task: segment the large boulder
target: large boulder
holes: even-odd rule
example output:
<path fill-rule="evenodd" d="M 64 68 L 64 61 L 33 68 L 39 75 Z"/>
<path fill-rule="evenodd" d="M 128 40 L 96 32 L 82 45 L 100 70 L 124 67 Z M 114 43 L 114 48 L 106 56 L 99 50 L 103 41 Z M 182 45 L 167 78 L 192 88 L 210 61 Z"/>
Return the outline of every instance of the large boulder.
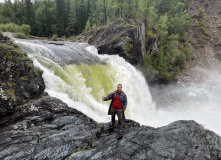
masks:
<path fill-rule="evenodd" d="M 45 88 L 44 80 L 42 76 L 43 72 L 39 69 L 34 67 L 33 64 L 32 59 L 28 57 L 26 53 L 22 52 L 21 49 L 6 37 L 0 35 L 0 116 L 6 115 L 9 111 L 10 112 L 14 110 L 15 106 L 20 105 L 32 98 L 36 98 L 40 96 L 43 92 Z"/>

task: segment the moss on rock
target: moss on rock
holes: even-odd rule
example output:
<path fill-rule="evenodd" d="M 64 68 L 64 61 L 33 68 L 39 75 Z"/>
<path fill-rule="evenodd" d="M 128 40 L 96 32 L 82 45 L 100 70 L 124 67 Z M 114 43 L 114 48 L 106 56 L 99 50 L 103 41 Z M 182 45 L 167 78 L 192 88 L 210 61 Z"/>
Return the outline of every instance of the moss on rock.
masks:
<path fill-rule="evenodd" d="M 42 75 L 43 72 L 38 69 L 34 67 L 32 59 L 15 44 L 11 40 L 6 37 L 2 36 L 3 40 L 0 39 L 0 89 L 5 92 L 0 95 L 0 117 L 8 113 L 6 112 L 11 112 L 15 107 L 22 104 L 26 102 L 30 99 L 38 97 L 44 92 L 45 86 Z"/>
<path fill-rule="evenodd" d="M 125 42 L 125 44 L 124 44 L 127 51 L 130 51 L 133 46 L 132 44 Z"/>

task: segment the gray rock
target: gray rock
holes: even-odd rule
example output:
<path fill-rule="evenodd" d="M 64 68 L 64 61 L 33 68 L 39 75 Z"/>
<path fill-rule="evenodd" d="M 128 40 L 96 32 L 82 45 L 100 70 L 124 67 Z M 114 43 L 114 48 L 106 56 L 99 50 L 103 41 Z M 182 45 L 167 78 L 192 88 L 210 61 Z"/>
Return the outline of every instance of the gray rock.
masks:
<path fill-rule="evenodd" d="M 112 132 L 109 131 L 108 124 L 99 124 L 95 122 L 82 113 L 74 109 L 70 108 L 64 103 L 58 99 L 47 96 L 43 96 L 41 99 L 33 100 L 21 106 L 12 114 L 4 117 L 0 119 L 0 159 L 16 160 L 21 159 L 102 159 L 175 159 L 221 159 L 221 138 L 213 132 L 206 130 L 200 125 L 193 121 L 177 121 L 163 127 L 157 128 L 153 128 L 145 126 L 139 126 L 139 124 L 131 120 L 125 121 L 124 130 L 124 135 L 121 140 L 117 140 L 117 128 Z"/>
<path fill-rule="evenodd" d="M 158 48 L 159 42 L 159 36 L 156 36 L 156 38 L 153 38 L 149 36 L 146 37 L 146 27 L 144 22 L 139 23 L 136 25 L 132 26 L 130 20 L 120 19 L 119 19 L 114 22 L 100 29 L 95 29 L 89 32 L 87 32 L 77 37 L 76 40 L 77 41 L 83 42 L 87 41 L 98 49 L 98 53 L 101 54 L 107 54 L 112 55 L 116 54 L 122 57 L 130 63 L 134 65 L 140 64 L 145 54 L 152 54 L 152 53 L 157 51 L 159 47 Z M 153 32 L 156 33 L 156 29 L 153 29 Z"/>

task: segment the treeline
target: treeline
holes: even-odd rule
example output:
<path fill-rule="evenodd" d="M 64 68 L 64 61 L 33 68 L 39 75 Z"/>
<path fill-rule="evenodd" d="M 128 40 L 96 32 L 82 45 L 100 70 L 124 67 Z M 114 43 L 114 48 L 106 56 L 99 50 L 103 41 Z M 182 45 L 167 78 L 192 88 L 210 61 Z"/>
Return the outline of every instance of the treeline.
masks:
<path fill-rule="evenodd" d="M 14 23 L 19 25 L 26 24 L 31 26 L 31 35 L 51 37 L 53 35 L 64 36 L 68 37 L 74 35 L 99 27 L 103 26 L 119 18 L 131 19 L 136 22 L 145 21 L 149 27 L 146 32 L 146 35 L 155 38 L 160 34 L 160 46 L 159 51 L 150 55 L 146 55 L 143 62 L 144 67 L 152 68 L 158 72 L 158 77 L 167 80 L 173 80 L 179 72 L 184 66 L 185 60 L 192 59 L 188 45 L 187 38 L 188 33 L 187 32 L 190 22 L 190 17 L 187 10 L 189 2 L 189 0 L 33 0 L 35 1 L 27 0 L 16 0 L 12 4 L 10 0 L 5 0 L 5 2 L 0 4 L 0 23 Z M 157 29 L 157 33 L 153 33 L 151 29 L 153 27 Z"/>
<path fill-rule="evenodd" d="M 9 0 L 5 0 L 4 3 L 0 3 L 0 23 L 14 23 L 19 25 L 26 24 L 31 25 L 31 34 L 38 36 L 51 36 L 54 34 L 58 34 L 58 36 L 68 36 L 79 34 L 90 29 L 102 26 L 118 18 L 135 18 L 142 14 L 142 10 L 139 9 L 147 2 L 140 0 L 33 0 L 14 0 L 14 4 Z"/>
<path fill-rule="evenodd" d="M 161 37 L 159 51 L 145 57 L 143 65 L 147 67 L 150 67 L 158 71 L 158 78 L 165 80 L 173 80 L 184 66 L 186 60 L 192 59 L 191 52 L 189 48 L 189 44 L 187 40 L 189 25 L 190 27 L 191 18 L 188 13 L 189 0 L 158 0 L 152 1 L 148 0 L 146 1 L 147 5 L 146 12 L 148 24 L 158 27 L 158 33 Z"/>

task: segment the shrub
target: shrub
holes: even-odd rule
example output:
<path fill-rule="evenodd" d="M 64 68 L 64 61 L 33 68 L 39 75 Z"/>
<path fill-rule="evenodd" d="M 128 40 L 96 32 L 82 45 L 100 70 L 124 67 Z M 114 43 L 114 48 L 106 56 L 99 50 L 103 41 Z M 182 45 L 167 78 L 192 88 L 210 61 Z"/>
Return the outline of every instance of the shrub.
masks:
<path fill-rule="evenodd" d="M 25 35 L 29 35 L 31 31 L 31 27 L 29 25 L 23 24 L 21 27 L 21 33 L 22 31 Z"/>
<path fill-rule="evenodd" d="M 22 32 L 17 32 L 19 33 L 16 33 L 15 37 L 17 38 L 24 39 L 28 39 L 28 36 Z"/>
<path fill-rule="evenodd" d="M 56 41 L 58 37 L 58 35 L 57 34 L 53 34 L 50 40 L 52 41 Z"/>
<path fill-rule="evenodd" d="M 5 32 L 9 32 L 20 33 L 24 33 L 22 34 L 26 35 L 26 37 L 30 34 L 31 30 L 31 27 L 28 25 L 22 24 L 24 25 L 20 26 L 16 24 L 12 23 L 7 23 L 9 24 L 0 24 L 0 31 Z"/>

